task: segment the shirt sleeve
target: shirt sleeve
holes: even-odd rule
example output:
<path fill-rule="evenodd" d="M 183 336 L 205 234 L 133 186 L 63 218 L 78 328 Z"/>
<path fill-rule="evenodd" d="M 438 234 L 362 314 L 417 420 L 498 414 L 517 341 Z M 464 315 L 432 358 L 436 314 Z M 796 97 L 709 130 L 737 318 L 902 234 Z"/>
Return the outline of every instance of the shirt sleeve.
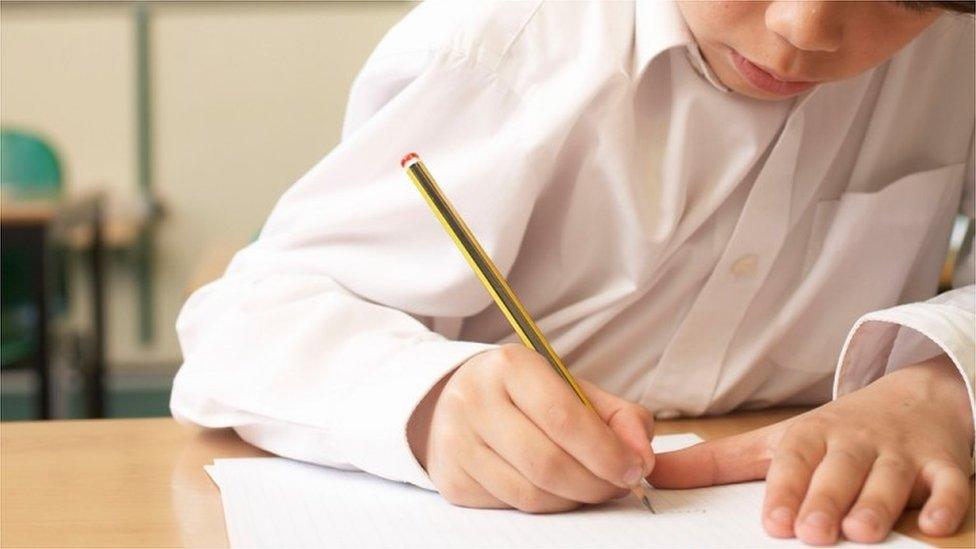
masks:
<path fill-rule="evenodd" d="M 953 362 L 967 388 L 972 409 L 976 415 L 976 399 L 974 393 L 974 372 L 976 368 L 976 294 L 973 241 L 972 237 L 976 183 L 974 172 L 974 157 L 971 152 L 967 167 L 960 212 L 969 218 L 968 229 L 955 263 L 954 289 L 944 292 L 925 302 L 911 303 L 869 313 L 859 319 L 850 332 L 841 351 L 834 382 L 834 399 L 865 386 L 885 374 L 945 353 Z"/>
<path fill-rule="evenodd" d="M 491 305 L 490 298 L 399 165 L 402 155 L 416 150 L 503 273 L 511 269 L 533 206 L 545 180 L 532 135 L 521 100 L 490 68 L 455 48 L 428 52 L 404 52 L 372 57 L 354 84 L 342 142 L 283 195 L 256 241 L 236 255 L 223 277 L 191 295 L 176 321 L 184 362 L 174 381 L 170 407 L 175 418 L 208 427 L 233 427 L 245 440 L 281 456 L 332 466 L 356 469 L 431 489 L 431 483 L 409 448 L 405 428 L 413 411 L 432 386 L 469 357 L 492 347 L 484 343 L 452 340 L 431 327 L 452 324 Z"/>

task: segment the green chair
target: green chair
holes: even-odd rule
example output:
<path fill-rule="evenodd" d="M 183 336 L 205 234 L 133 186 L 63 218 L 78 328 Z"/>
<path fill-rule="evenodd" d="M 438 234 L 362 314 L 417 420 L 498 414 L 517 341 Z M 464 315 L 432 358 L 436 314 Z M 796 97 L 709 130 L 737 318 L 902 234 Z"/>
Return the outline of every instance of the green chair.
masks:
<path fill-rule="evenodd" d="M 39 281 L 31 268 L 31 255 L 46 252 L 21 245 L 4 245 L 0 255 L 0 369 L 30 366 L 38 348 L 37 325 L 38 311 L 34 299 Z M 19 130 L 0 129 L 0 190 L 6 200 L 57 199 L 62 193 L 62 172 L 60 163 L 52 147 L 39 137 Z M 50 307 L 55 312 L 66 308 L 64 269 L 56 269 L 54 273 L 58 288 Z"/>
<path fill-rule="evenodd" d="M 50 199 L 59 197 L 62 190 L 62 173 L 60 163 L 52 147 L 38 137 L 21 131 L 2 129 L 0 133 L 0 186 L 4 193 L 17 200 L 42 199 Z"/>

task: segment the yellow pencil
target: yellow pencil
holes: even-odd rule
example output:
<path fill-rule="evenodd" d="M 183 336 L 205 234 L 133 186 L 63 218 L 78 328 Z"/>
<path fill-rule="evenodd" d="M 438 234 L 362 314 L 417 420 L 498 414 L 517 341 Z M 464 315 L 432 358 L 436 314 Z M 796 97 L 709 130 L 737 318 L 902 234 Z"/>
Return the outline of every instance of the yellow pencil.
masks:
<path fill-rule="evenodd" d="M 543 356 L 572 389 L 581 402 L 599 417 L 598 413 L 579 385 L 525 309 L 518 297 L 464 222 L 444 195 L 416 153 L 409 153 L 400 161 L 402 166 L 433 212 L 490 294 L 524 344 Z M 653 488 L 643 478 L 639 486 L 631 489 L 648 510 L 655 512 L 646 493 Z"/>

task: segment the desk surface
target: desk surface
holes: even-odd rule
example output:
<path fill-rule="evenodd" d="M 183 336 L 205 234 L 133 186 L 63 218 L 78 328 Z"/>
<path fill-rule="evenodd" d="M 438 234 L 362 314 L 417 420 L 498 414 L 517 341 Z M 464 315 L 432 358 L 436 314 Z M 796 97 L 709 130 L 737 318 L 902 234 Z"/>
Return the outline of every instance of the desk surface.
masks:
<path fill-rule="evenodd" d="M 62 201 L 44 200 L 21 201 L 4 198 L 0 203 L 0 223 L 5 227 L 35 227 L 48 225 L 59 214 L 59 209 L 66 204 L 87 198 L 83 196 L 79 198 L 69 198 Z M 103 220 L 102 232 L 103 240 L 109 247 L 118 248 L 130 246 L 135 243 L 140 233 L 147 224 L 147 220 L 139 217 L 121 218 L 106 216 Z M 68 235 L 68 242 L 77 249 L 88 246 L 92 237 L 90 226 L 83 225 L 73 228 Z"/>
<path fill-rule="evenodd" d="M 151 419 L 4 423 L 0 427 L 0 546 L 119 547 L 227 547 L 227 542 L 218 490 L 201 468 L 215 458 L 265 455 L 227 430 L 206 431 L 180 426 L 169 418 Z M 774 410 L 707 419 L 667 421 L 658 423 L 657 433 L 694 432 L 707 439 L 746 431 L 794 415 L 798 410 Z M 955 537 L 940 539 L 920 537 L 916 525 L 917 512 L 906 513 L 898 524 L 898 531 L 935 544 L 959 547 L 974 547 L 973 508 L 964 526 Z"/>
<path fill-rule="evenodd" d="M 56 204 L 50 201 L 38 201 L 24 202 L 7 199 L 3 199 L 0 203 L 0 220 L 5 224 L 17 225 L 43 223 L 48 221 L 56 214 Z"/>

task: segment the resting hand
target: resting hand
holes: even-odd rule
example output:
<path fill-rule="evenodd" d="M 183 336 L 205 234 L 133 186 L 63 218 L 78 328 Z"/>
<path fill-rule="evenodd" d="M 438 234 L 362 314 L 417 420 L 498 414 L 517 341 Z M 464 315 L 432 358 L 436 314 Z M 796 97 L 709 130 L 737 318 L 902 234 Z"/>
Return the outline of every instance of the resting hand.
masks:
<path fill-rule="evenodd" d="M 528 512 L 553 512 L 569 510 L 583 503 L 599 503 L 622 495 L 652 469 L 654 459 L 648 442 L 652 433 L 652 418 L 646 410 L 581 381 L 583 388 L 601 417 L 584 407 L 569 387 L 539 354 L 519 345 L 509 345 L 476 355 L 460 366 L 451 377 L 433 390 L 415 412 L 408 427 L 408 436 L 413 452 L 440 493 L 453 504 L 470 507 L 515 508 Z"/>
<path fill-rule="evenodd" d="M 775 537 L 796 537 L 810 544 L 833 544 L 841 533 L 850 540 L 873 543 L 884 539 L 906 506 L 924 505 L 918 519 L 921 532 L 936 537 L 956 532 L 968 509 L 972 490 L 970 483 L 973 436 L 972 411 L 965 384 L 948 357 L 943 356 L 887 374 L 867 387 L 792 419 L 746 434 L 705 443 L 680 451 L 657 456 L 657 464 L 649 480 L 660 487 L 691 487 L 767 478 L 762 518 L 765 531 Z"/>

